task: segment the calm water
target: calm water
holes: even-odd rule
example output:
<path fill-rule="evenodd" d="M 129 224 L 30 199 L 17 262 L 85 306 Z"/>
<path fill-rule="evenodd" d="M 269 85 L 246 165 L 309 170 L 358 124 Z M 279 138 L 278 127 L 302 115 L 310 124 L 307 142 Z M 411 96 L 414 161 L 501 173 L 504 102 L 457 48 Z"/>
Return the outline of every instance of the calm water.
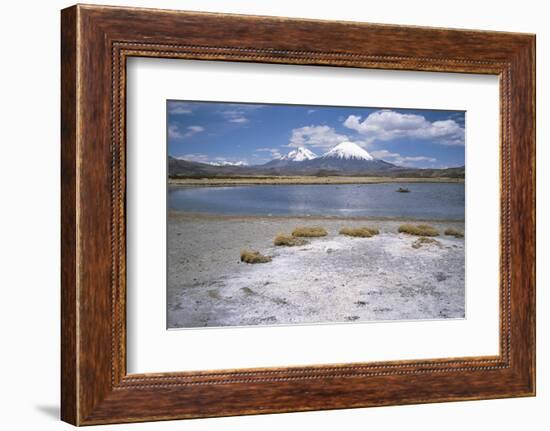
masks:
<path fill-rule="evenodd" d="M 446 183 L 393 183 L 389 184 L 312 185 L 262 185 L 219 187 L 194 187 L 170 186 L 168 190 L 168 205 L 170 209 L 202 213 L 237 215 L 303 215 L 399 217 L 425 219 L 449 219 L 464 220 L 465 196 L 464 184 Z M 411 193 L 396 193 L 399 187 L 408 187 Z"/>

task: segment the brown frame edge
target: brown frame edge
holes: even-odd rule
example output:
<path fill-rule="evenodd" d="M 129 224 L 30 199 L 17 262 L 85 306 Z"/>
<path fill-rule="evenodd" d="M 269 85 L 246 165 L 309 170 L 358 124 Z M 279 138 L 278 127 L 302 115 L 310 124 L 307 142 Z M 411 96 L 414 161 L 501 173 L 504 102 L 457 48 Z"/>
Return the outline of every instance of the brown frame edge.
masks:
<path fill-rule="evenodd" d="M 76 425 L 330 409 L 525 396 L 535 395 L 535 35 L 234 15 L 78 5 L 62 11 L 61 44 L 62 53 L 61 138 L 62 242 L 61 419 Z M 430 360 L 257 369 L 127 375 L 125 343 L 125 66 L 128 56 L 176 58 L 491 74 L 500 75 L 501 129 L 501 332 L 500 354 L 496 357 L 443 358 Z"/>

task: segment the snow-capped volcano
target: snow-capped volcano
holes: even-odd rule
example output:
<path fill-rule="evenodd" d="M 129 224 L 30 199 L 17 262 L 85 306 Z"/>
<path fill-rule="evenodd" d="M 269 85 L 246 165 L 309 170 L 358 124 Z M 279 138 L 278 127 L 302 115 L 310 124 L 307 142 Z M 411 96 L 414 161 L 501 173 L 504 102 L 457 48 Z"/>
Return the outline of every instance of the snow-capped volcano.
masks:
<path fill-rule="evenodd" d="M 295 150 L 291 151 L 286 155 L 281 157 L 279 160 L 291 161 L 300 162 L 306 160 L 310 160 L 314 159 L 318 156 L 311 151 L 303 147 L 300 147 Z"/>
<path fill-rule="evenodd" d="M 287 174 L 298 175 L 308 174 L 321 171 L 330 172 L 344 172 L 357 174 L 358 173 L 380 171 L 394 168 L 395 165 L 375 158 L 357 144 L 349 141 L 345 141 L 337 145 L 329 151 L 318 158 L 311 150 L 301 147 L 280 158 L 271 161 L 261 166 L 266 168 L 279 170 L 278 172 L 287 172 Z"/>
<path fill-rule="evenodd" d="M 396 166 L 392 164 L 375 158 L 357 144 L 349 141 L 345 141 L 337 145 L 329 151 L 320 157 L 310 160 L 302 162 L 304 168 L 310 171 L 315 169 L 325 171 L 355 173 L 360 173 L 380 171 L 391 169 Z"/>
<path fill-rule="evenodd" d="M 346 141 L 339 144 L 326 153 L 321 157 L 326 158 L 333 158 L 349 160 L 366 160 L 371 161 L 375 159 L 365 150 L 358 145 L 352 142 Z"/>

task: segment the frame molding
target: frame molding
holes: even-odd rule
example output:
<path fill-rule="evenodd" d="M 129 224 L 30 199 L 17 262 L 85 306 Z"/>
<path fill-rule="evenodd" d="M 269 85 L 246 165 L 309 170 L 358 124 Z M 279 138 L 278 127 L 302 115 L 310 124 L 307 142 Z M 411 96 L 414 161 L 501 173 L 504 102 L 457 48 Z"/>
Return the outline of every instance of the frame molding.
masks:
<path fill-rule="evenodd" d="M 328 409 L 535 395 L 535 374 L 535 39 L 533 35 L 248 16 L 78 5 L 62 11 L 62 151 L 62 383 L 61 419 L 76 425 Z M 474 357 L 276 368 L 126 375 L 125 151 L 126 58 L 133 56 L 431 71 L 492 74 L 500 76 L 501 134 L 501 172 L 500 355 L 492 357 Z"/>

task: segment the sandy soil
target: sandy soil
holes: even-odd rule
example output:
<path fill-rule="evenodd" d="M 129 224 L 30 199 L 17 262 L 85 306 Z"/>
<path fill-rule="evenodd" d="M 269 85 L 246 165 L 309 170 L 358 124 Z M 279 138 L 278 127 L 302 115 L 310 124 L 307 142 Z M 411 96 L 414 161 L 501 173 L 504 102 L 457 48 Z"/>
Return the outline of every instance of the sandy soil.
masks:
<path fill-rule="evenodd" d="M 465 311 L 464 256 L 464 240 L 441 235 L 435 244 L 428 244 L 416 249 L 411 246 L 417 237 L 396 233 L 403 220 L 373 220 L 325 218 L 204 216 L 172 212 L 168 218 L 168 328 L 258 325 L 415 319 L 463 318 Z M 309 244 L 299 247 L 274 247 L 271 242 L 277 233 L 290 233 L 294 227 L 322 225 L 330 232 L 327 237 L 310 239 Z M 380 228 L 380 235 L 370 238 L 353 238 L 337 235 L 342 226 L 361 226 L 366 224 Z M 239 262 L 242 248 L 251 248 L 273 257 L 273 262 L 253 265 Z M 442 232 L 449 227 L 464 230 L 464 222 L 429 222 Z"/>

